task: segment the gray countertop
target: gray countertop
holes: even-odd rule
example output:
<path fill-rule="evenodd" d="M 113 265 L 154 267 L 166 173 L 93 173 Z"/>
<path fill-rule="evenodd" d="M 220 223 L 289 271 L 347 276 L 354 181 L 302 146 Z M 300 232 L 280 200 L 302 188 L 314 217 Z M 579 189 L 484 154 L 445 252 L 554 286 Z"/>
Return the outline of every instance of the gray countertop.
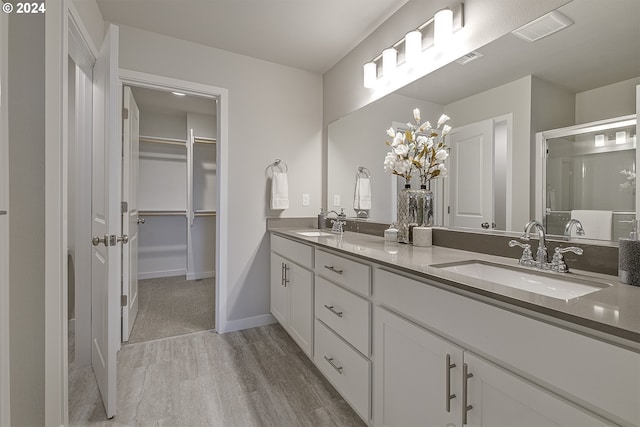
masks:
<path fill-rule="evenodd" d="M 416 275 L 425 279 L 436 280 L 441 286 L 491 299 L 503 305 L 507 304 L 519 309 L 524 309 L 577 326 L 582 331 L 593 332 L 596 337 L 611 338 L 612 342 L 626 344 L 640 351 L 640 287 L 621 284 L 616 276 L 573 270 L 569 273 L 539 273 L 593 282 L 603 286 L 602 290 L 568 300 L 553 298 L 509 287 L 443 270 L 433 265 L 476 260 L 517 267 L 515 259 L 435 246 L 422 248 L 404 244 L 388 245 L 382 237 L 346 231 L 342 236 L 335 235 L 315 237 L 302 236 L 298 231 L 311 231 L 307 229 L 270 229 L 272 233 L 331 250 L 372 262 L 396 271 Z"/>

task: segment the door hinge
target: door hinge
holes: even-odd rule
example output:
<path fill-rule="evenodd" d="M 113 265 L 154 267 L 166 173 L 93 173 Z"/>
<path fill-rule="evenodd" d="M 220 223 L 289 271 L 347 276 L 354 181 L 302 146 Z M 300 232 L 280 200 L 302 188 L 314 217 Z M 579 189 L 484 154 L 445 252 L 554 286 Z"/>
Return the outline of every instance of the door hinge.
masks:
<path fill-rule="evenodd" d="M 128 108 L 123 108 L 122 114 L 123 118 L 123 120 L 127 120 L 129 117 L 129 112 Z"/>
<path fill-rule="evenodd" d="M 121 295 L 121 305 L 122 307 L 126 307 L 128 303 L 128 296 L 126 295 Z"/>
<path fill-rule="evenodd" d="M 121 213 L 127 213 L 128 211 L 128 202 L 124 201 L 122 202 L 121 203 Z"/>

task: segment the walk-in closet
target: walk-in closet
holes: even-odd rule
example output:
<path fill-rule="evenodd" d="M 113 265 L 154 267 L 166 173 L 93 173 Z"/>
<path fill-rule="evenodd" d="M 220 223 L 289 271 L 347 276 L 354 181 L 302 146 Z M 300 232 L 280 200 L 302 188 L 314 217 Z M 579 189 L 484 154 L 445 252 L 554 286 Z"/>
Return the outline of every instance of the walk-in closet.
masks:
<path fill-rule="evenodd" d="M 136 189 L 138 238 L 137 245 L 137 277 L 139 281 L 139 309 L 130 338 L 133 342 L 178 335 L 214 327 L 215 292 L 216 202 L 216 103 L 215 99 L 145 88 L 131 87 L 131 92 L 139 111 L 137 183 Z M 132 112 L 125 111 L 125 117 Z"/>

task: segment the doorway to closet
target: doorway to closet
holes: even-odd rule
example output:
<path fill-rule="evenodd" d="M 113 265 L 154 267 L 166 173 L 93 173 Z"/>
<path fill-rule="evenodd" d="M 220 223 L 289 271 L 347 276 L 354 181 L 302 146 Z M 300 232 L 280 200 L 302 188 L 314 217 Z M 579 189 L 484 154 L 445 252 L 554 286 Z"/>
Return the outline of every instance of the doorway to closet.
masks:
<path fill-rule="evenodd" d="M 129 300 L 123 314 L 122 332 L 123 342 L 138 342 L 180 335 L 214 328 L 215 316 L 216 180 L 216 138 L 217 132 L 216 99 L 154 88 L 123 85 L 123 201 L 122 229 L 129 237 L 129 244 L 123 247 L 123 294 Z"/>

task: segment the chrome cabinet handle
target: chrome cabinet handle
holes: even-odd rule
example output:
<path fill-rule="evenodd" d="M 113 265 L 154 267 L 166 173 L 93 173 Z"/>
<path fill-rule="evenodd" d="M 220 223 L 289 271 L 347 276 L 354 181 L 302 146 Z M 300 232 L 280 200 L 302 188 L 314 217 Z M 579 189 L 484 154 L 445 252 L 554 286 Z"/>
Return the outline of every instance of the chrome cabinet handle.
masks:
<path fill-rule="evenodd" d="M 93 236 L 91 241 L 93 246 L 97 246 L 101 243 L 105 245 L 106 246 L 108 246 L 109 236 L 110 235 L 106 234 L 102 237 L 97 236 Z"/>
<path fill-rule="evenodd" d="M 333 358 L 330 358 L 325 355 L 324 358 L 338 373 L 342 375 L 342 373 L 343 367 L 339 366 L 336 365 Z"/>
<path fill-rule="evenodd" d="M 450 354 L 446 354 L 446 381 L 445 385 L 446 391 L 446 412 L 450 413 L 451 405 L 451 400 L 456 398 L 456 394 L 451 394 L 451 369 L 457 366 L 455 363 L 451 363 L 451 358 Z"/>
<path fill-rule="evenodd" d="M 324 303 L 324 307 L 330 311 L 337 316 L 341 318 L 343 317 L 343 312 L 339 312 L 336 310 L 335 310 L 334 306 L 329 306 L 325 304 Z"/>
<path fill-rule="evenodd" d="M 468 398 L 468 379 L 474 376 L 473 374 L 468 372 L 468 364 L 464 363 L 463 366 L 463 388 L 462 395 L 463 393 L 462 399 L 463 403 L 462 414 L 462 424 L 466 426 L 468 419 L 468 411 L 474 408 L 473 406 L 467 404 Z"/>
<path fill-rule="evenodd" d="M 285 263 L 281 263 L 281 284 L 282 286 L 286 286 L 285 283 Z"/>
<path fill-rule="evenodd" d="M 287 272 L 290 270 L 286 263 L 283 263 L 284 272 L 283 275 L 283 283 L 286 288 L 287 286 L 287 284 L 290 283 Z"/>
<path fill-rule="evenodd" d="M 0 216 L 3 215 L 7 215 L 7 211 L 5 210 L 0 210 Z"/>
<path fill-rule="evenodd" d="M 324 269 L 325 268 L 338 274 L 343 274 L 343 270 L 339 269 L 336 269 L 336 268 L 332 266 L 324 265 Z"/>
<path fill-rule="evenodd" d="M 137 224 L 144 224 L 146 222 L 145 218 L 139 218 L 141 217 L 137 218 Z"/>

